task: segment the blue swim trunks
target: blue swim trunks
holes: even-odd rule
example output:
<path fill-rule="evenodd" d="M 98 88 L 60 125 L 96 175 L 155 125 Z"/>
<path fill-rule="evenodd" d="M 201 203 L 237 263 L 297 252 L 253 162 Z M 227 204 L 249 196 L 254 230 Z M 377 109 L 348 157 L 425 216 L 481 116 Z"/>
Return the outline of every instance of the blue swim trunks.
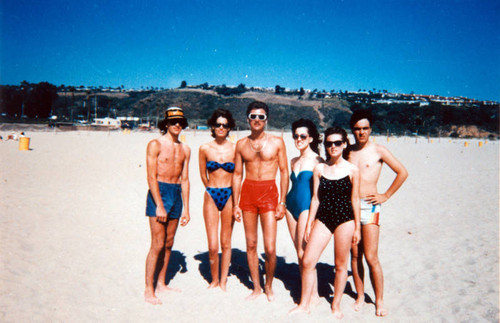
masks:
<path fill-rule="evenodd" d="M 166 211 L 169 219 L 179 219 L 181 215 L 183 206 L 182 203 L 181 188 L 181 184 L 172 184 L 170 183 L 158 182 L 161 197 Z M 154 200 L 150 191 L 148 190 L 146 210 L 146 216 L 155 217 L 156 215 L 156 204 Z"/>

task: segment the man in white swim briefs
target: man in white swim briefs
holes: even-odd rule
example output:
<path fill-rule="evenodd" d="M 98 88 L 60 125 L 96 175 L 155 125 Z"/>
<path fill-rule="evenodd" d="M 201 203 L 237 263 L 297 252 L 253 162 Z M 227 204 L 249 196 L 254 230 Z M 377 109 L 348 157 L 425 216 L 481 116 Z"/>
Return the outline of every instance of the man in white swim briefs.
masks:
<path fill-rule="evenodd" d="M 376 316 L 384 316 L 388 314 L 383 302 L 383 274 L 378 255 L 379 229 L 381 204 L 388 200 L 401 186 L 408 176 L 407 170 L 391 153 L 387 148 L 369 141 L 371 132 L 372 116 L 368 110 L 358 110 L 353 113 L 350 122 L 350 126 L 356 142 L 350 148 L 348 161 L 356 165 L 360 171 L 361 223 L 361 243 L 352 246 L 351 264 L 354 282 L 357 293 L 357 298 L 353 308 L 358 312 L 364 303 L 364 270 L 362 260 L 364 254 L 369 267 L 371 280 L 375 295 Z M 385 193 L 381 194 L 377 192 L 377 184 L 384 162 L 396 173 L 395 179 Z"/>

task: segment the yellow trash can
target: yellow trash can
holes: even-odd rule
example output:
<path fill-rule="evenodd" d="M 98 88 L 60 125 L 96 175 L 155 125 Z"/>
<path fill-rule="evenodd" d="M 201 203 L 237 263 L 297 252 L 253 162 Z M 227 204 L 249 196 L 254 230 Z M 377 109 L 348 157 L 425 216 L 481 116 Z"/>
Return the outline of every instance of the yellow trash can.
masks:
<path fill-rule="evenodd" d="M 19 140 L 19 150 L 23 151 L 28 150 L 29 150 L 30 138 L 28 137 L 20 137 Z"/>

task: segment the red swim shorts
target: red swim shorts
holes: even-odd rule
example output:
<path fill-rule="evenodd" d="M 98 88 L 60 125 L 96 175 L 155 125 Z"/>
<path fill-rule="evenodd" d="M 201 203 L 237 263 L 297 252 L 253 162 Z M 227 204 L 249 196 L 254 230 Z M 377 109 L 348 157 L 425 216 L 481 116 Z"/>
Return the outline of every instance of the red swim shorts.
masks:
<path fill-rule="evenodd" d="M 245 179 L 242 185 L 240 202 L 239 205 L 242 211 L 249 212 L 256 214 L 262 214 L 271 211 L 275 212 L 277 207 L 279 195 L 275 180 L 257 181 Z"/>

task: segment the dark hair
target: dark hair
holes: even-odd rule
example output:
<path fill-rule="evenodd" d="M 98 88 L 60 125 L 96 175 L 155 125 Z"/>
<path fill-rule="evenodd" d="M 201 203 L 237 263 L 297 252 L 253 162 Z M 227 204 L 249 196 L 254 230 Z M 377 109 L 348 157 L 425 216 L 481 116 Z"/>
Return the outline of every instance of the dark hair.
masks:
<path fill-rule="evenodd" d="M 327 137 L 333 134 L 340 134 L 344 143 L 348 143 L 347 144 L 346 150 L 345 148 L 342 155 L 346 160 L 347 158 L 349 153 L 349 149 L 348 148 L 350 145 L 347 135 L 347 133 L 343 128 L 336 126 L 328 128 L 325 132 L 323 140 L 325 144 L 327 140 Z M 329 161 L 331 157 L 328 152 L 328 151 L 325 146 L 325 151 L 326 161 Z"/>
<path fill-rule="evenodd" d="M 295 134 L 296 129 L 302 127 L 306 127 L 308 130 L 308 134 L 313 140 L 310 144 L 311 149 L 319 155 L 319 151 L 318 146 L 320 142 L 319 135 L 319 133 L 314 123 L 311 120 L 302 118 L 292 123 L 292 134 Z"/>
<path fill-rule="evenodd" d="M 251 111 L 252 110 L 257 109 L 261 109 L 265 110 L 266 115 L 269 116 L 269 109 L 267 105 L 263 102 L 259 101 L 253 101 L 253 102 L 249 104 L 246 111 L 246 115 L 248 116 L 248 115 Z"/>
<path fill-rule="evenodd" d="M 212 137 L 216 137 L 214 131 L 212 127 L 216 126 L 217 119 L 220 117 L 226 118 L 229 126 L 229 130 L 228 133 L 229 135 L 229 131 L 235 127 L 235 120 L 234 120 L 230 111 L 223 109 L 219 108 L 215 110 L 211 116 L 207 121 L 207 125 L 212 128 L 211 129 L 211 133 Z"/>
<path fill-rule="evenodd" d="M 354 112 L 350 119 L 350 126 L 351 130 L 352 130 L 354 126 L 359 120 L 366 119 L 369 121 L 371 128 L 373 121 L 373 117 L 371 111 L 366 109 L 360 109 L 355 111 Z"/>

